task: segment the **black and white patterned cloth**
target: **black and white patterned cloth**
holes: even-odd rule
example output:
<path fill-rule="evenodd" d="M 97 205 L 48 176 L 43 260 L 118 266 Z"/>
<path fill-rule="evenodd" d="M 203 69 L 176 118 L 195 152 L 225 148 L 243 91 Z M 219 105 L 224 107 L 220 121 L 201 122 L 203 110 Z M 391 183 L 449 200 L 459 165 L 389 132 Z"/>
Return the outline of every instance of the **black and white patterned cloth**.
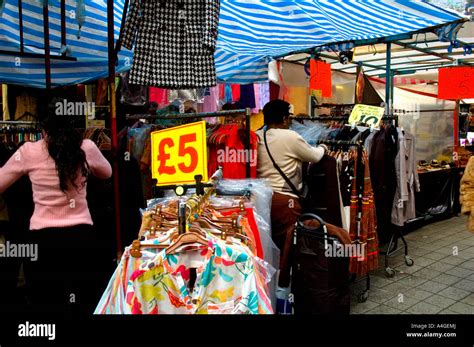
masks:
<path fill-rule="evenodd" d="M 180 89 L 201 88 L 215 86 L 217 82 L 214 57 L 214 53 L 216 46 L 220 6 L 220 0 L 132 0 L 129 13 L 123 29 L 122 45 L 130 50 L 135 45 L 133 63 L 130 74 L 130 83 L 172 89 Z"/>

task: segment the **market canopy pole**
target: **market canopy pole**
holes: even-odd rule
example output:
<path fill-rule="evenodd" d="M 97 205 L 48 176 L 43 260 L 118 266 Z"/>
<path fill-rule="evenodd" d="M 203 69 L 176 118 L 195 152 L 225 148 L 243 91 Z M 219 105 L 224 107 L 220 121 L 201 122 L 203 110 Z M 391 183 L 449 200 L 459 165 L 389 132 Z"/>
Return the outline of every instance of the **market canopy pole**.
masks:
<path fill-rule="evenodd" d="M 50 51 L 49 28 L 49 16 L 48 1 L 46 1 L 43 6 L 43 13 L 44 35 L 44 46 L 45 68 L 45 76 L 46 92 L 47 100 L 46 104 L 49 102 L 51 86 L 51 64 Z"/>
<path fill-rule="evenodd" d="M 456 104 L 453 116 L 454 139 L 453 154 L 453 161 L 456 167 L 460 167 L 459 154 L 459 117 L 460 99 L 456 100 Z"/>
<path fill-rule="evenodd" d="M 386 112 L 385 110 L 386 115 L 390 115 L 391 113 L 392 107 L 392 103 L 391 86 L 393 82 L 392 80 L 393 76 L 391 70 L 391 42 L 387 42 L 386 45 L 387 49 L 386 50 L 386 73 L 385 98 L 385 104 Z"/>
<path fill-rule="evenodd" d="M 115 66 L 116 60 L 114 36 L 114 0 L 107 0 L 107 5 L 108 53 L 108 79 L 109 91 L 111 135 L 112 139 L 113 169 L 114 198 L 115 216 L 116 239 L 118 260 L 120 259 L 122 248 L 121 232 L 120 213 L 119 175 L 118 160 L 117 154 L 118 152 L 117 126 L 116 117 L 116 102 L 115 79 Z"/>

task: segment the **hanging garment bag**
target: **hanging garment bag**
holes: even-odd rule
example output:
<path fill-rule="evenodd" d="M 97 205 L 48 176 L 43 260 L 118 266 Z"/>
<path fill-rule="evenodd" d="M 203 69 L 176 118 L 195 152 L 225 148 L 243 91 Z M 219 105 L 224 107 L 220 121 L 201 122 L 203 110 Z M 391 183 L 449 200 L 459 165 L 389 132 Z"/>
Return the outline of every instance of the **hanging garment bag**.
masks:
<path fill-rule="evenodd" d="M 312 214 L 303 214 L 297 222 L 294 239 L 292 263 L 292 291 L 294 298 L 294 314 L 349 314 L 350 309 L 349 270 L 349 258 L 341 255 L 340 247 L 344 247 L 337 237 L 328 235 L 326 224 L 319 216 Z"/>

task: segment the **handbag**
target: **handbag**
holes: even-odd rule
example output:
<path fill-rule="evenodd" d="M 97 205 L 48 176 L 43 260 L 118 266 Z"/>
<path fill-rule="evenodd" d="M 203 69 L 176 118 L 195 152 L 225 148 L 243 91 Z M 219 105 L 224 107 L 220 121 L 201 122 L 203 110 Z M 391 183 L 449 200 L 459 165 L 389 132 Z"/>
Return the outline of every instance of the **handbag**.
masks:
<path fill-rule="evenodd" d="M 285 181 L 291 189 L 292 191 L 300 200 L 301 205 L 305 206 L 307 204 L 307 200 L 309 191 L 308 186 L 303 181 L 303 186 L 300 192 L 296 187 L 281 169 L 275 161 L 272 155 L 271 154 L 268 146 L 266 134 L 268 129 L 269 128 L 265 127 L 264 130 L 263 134 L 265 146 L 270 159 L 272 162 L 274 167 Z"/>

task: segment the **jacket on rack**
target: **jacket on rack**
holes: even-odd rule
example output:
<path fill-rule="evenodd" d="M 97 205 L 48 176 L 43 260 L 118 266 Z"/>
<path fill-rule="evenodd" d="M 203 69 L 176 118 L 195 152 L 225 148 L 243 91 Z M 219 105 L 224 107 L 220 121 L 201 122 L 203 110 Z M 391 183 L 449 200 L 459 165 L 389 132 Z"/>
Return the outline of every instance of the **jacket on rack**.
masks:
<path fill-rule="evenodd" d="M 463 176 L 461 180 L 460 194 L 461 212 L 464 214 L 469 216 L 468 223 L 468 229 L 472 232 L 474 232 L 474 169 L 474 157 L 470 157 Z"/>
<path fill-rule="evenodd" d="M 324 155 L 320 162 L 311 164 L 308 168 L 307 177 L 306 176 L 309 192 L 309 206 L 306 206 L 307 212 L 315 213 L 328 223 L 329 223 L 342 228 L 341 204 L 336 159 L 328 155 Z"/>
<path fill-rule="evenodd" d="M 392 223 L 399 226 L 403 226 L 405 222 L 416 217 L 415 198 L 415 191 L 420 192 L 420 186 L 417 169 L 417 162 L 415 156 L 415 140 L 413 136 L 407 133 L 405 133 L 399 128 L 397 128 L 398 136 L 398 153 L 396 157 L 395 163 L 397 178 L 397 188 L 393 203 L 391 218 Z"/>
<path fill-rule="evenodd" d="M 130 74 L 130 83 L 172 89 L 202 88 L 216 86 L 216 76 L 214 54 L 216 45 L 220 6 L 220 0 L 132 0 L 129 13 L 123 29 L 122 45 L 130 50 L 135 42 L 134 58 Z"/>
<path fill-rule="evenodd" d="M 371 179 L 375 201 L 377 217 L 378 234 L 382 243 L 389 240 L 391 236 L 391 215 L 395 193 L 397 188 L 396 179 L 395 159 L 398 151 L 397 149 L 398 137 L 396 129 L 392 125 L 379 130 L 373 137 L 371 147 L 369 160 Z"/>

